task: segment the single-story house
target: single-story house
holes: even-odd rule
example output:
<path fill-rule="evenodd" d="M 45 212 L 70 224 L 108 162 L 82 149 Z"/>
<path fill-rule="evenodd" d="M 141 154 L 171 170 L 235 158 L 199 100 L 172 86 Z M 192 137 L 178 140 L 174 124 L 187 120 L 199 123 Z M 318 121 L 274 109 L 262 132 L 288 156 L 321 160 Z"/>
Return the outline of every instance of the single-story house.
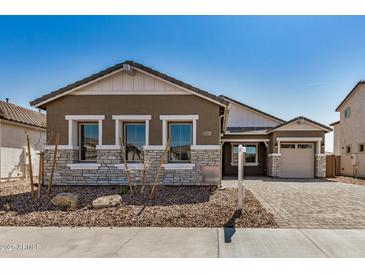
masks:
<path fill-rule="evenodd" d="M 218 172 L 219 176 L 237 176 L 237 145 L 242 144 L 246 147 L 245 166 L 245 174 L 292 178 L 297 177 L 301 178 L 324 177 L 326 166 L 324 150 L 325 135 L 331 128 L 304 117 L 299 117 L 286 121 L 246 105 L 228 97 L 215 95 L 133 61 L 125 61 L 32 101 L 31 105 L 47 111 L 47 132 L 60 133 L 60 140 L 57 169 L 55 173 L 55 184 L 122 184 L 127 182 L 121 152 L 121 140 L 124 145 L 129 169 L 133 171 L 133 176 L 139 177 L 143 167 L 142 160 L 149 164 L 148 179 L 152 179 L 167 143 L 169 149 L 168 154 L 162 165 L 161 182 L 165 184 L 205 184 L 204 171 L 209 170 Z M 54 145 L 46 146 L 46 176 L 49 176 Z"/>
<path fill-rule="evenodd" d="M 34 171 L 33 175 L 38 176 L 39 155 L 38 153 L 44 149 L 44 145 L 46 141 L 46 116 L 41 113 L 27 109 L 11 103 L 7 101 L 0 101 L 0 172 L 1 176 L 0 181 L 9 181 L 27 178 L 29 176 L 28 171 L 29 167 L 27 155 L 27 145 L 26 134 L 29 135 L 32 159 L 32 166 Z"/>
<path fill-rule="evenodd" d="M 365 81 L 359 81 L 351 90 L 335 110 L 340 113 L 340 120 L 333 123 L 331 125 L 334 129 L 334 154 L 340 158 L 340 174 L 350 176 L 365 177 Z"/>

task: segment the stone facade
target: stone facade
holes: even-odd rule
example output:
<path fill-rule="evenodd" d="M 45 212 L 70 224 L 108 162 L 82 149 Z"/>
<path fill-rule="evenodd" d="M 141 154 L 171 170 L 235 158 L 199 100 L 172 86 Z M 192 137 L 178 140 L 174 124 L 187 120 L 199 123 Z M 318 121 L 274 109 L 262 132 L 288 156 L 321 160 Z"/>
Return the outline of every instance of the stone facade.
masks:
<path fill-rule="evenodd" d="M 280 177 L 281 173 L 281 155 L 277 154 L 272 154 L 268 155 L 268 176 L 275 177 Z"/>
<path fill-rule="evenodd" d="M 323 178 L 326 177 L 326 155 L 324 154 L 320 154 L 315 156 L 315 176 L 319 178 Z"/>
<path fill-rule="evenodd" d="M 114 149 L 101 149 L 97 150 L 97 166 L 89 169 L 71 169 L 68 164 L 78 164 L 79 155 L 79 151 L 74 149 L 60 149 L 57 154 L 57 163 L 53 181 L 54 185 L 120 185 L 127 184 L 128 182 L 122 159 L 120 150 Z M 168 185 L 200 185 L 204 184 L 201 170 L 203 166 L 212 166 L 217 167 L 220 171 L 221 155 L 221 149 L 198 149 L 191 151 L 191 165 L 183 169 L 180 167 L 176 168 L 166 167 L 162 167 L 160 175 L 160 183 Z M 145 151 L 145 161 L 149 166 L 146 178 L 146 183 L 152 183 L 163 154 L 163 150 L 157 149 L 149 149 Z M 45 172 L 46 182 L 49 181 L 54 150 L 45 150 Z M 134 181 L 138 183 L 141 179 L 143 170 L 140 167 L 144 165 L 129 164 L 131 169 L 130 174 Z M 163 159 L 163 163 L 168 164 L 167 159 Z"/>

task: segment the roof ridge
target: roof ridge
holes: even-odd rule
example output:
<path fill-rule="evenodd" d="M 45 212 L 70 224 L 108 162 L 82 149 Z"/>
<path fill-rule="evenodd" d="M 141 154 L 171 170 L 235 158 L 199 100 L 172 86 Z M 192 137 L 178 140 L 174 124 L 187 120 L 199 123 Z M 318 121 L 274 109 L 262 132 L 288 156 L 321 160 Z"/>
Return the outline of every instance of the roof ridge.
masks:
<path fill-rule="evenodd" d="M 46 94 L 38 98 L 31 101 L 29 104 L 33 106 L 38 105 L 45 101 L 49 100 L 56 96 L 60 96 L 64 93 L 80 86 L 94 80 L 113 72 L 123 67 L 124 64 L 129 65 L 158 77 L 162 78 L 167 81 L 171 82 L 179 86 L 190 90 L 194 93 L 200 94 L 202 97 L 206 97 L 216 102 L 217 103 L 226 106 L 226 101 L 214 94 L 196 87 L 190 84 L 184 82 L 168 75 L 151 68 L 144 65 L 131 60 L 126 60 L 122 62 L 109 67 L 82 79 L 74 82 L 63 87 Z"/>

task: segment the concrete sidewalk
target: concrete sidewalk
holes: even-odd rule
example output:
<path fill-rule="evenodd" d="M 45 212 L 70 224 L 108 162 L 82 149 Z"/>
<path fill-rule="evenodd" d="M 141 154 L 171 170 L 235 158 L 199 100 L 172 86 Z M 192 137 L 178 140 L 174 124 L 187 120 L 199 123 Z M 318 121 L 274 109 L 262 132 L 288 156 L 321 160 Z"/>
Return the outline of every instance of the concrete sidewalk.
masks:
<path fill-rule="evenodd" d="M 357 229 L 336 230 L 324 229 L 234 229 L 212 228 L 140 228 L 136 227 L 128 228 L 62 228 L 50 227 L 46 228 L 28 227 L 0 227 L 0 257 L 285 257 L 365 257 L 365 230 Z"/>

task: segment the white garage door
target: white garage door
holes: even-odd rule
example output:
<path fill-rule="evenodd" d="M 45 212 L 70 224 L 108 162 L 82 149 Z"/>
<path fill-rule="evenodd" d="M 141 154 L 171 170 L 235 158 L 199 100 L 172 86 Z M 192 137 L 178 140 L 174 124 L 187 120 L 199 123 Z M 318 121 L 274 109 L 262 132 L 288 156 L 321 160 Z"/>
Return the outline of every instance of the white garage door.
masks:
<path fill-rule="evenodd" d="M 286 178 L 310 178 L 314 177 L 314 144 L 300 144 L 286 143 L 282 143 L 280 149 L 281 155 L 282 153 L 281 160 L 281 177 Z"/>

